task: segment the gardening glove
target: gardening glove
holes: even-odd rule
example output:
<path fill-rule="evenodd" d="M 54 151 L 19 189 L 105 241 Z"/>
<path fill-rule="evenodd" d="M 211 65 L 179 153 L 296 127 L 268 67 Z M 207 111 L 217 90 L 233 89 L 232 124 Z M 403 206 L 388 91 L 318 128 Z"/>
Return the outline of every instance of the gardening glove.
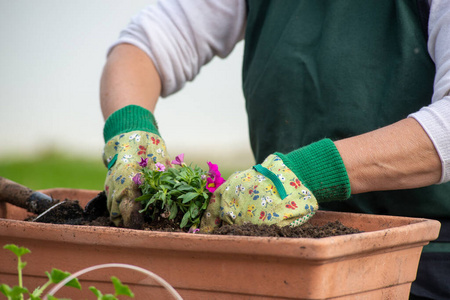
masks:
<path fill-rule="evenodd" d="M 171 167 L 170 159 L 166 152 L 166 148 L 164 142 L 159 134 L 155 120 L 151 112 L 139 106 L 133 105 L 129 105 L 113 113 L 107 120 L 104 127 L 104 138 L 106 143 L 104 149 L 103 160 L 108 169 L 105 184 L 105 190 L 107 197 L 107 207 L 109 211 L 111 220 L 117 226 L 123 226 L 129 228 L 140 228 L 143 222 L 143 216 L 139 211 L 142 207 L 141 203 L 134 201 L 141 193 L 137 183 L 140 179 L 138 174 L 141 168 L 146 165 L 151 168 L 158 163 L 162 164 L 166 167 Z"/>
<path fill-rule="evenodd" d="M 255 224 L 276 224 L 280 226 L 298 226 L 308 221 L 318 209 L 318 202 L 349 199 L 350 193 L 350 185 L 346 170 L 339 153 L 332 140 L 325 139 L 286 154 L 276 153 L 267 157 L 263 163 L 245 171 L 235 173 L 215 191 L 201 221 L 200 232 L 207 233 L 212 231 L 223 223 L 240 225 L 247 222 Z"/>

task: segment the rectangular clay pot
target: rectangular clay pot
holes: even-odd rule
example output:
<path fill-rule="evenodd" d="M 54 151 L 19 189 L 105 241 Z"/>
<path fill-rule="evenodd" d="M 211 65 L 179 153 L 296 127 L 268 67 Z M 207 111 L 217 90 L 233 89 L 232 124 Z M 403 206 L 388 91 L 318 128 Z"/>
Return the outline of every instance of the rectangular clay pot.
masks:
<path fill-rule="evenodd" d="M 4 203 L 0 206 L 0 245 L 11 243 L 30 248 L 32 252 L 22 258 L 29 263 L 24 270 L 24 285 L 31 289 L 46 282 L 44 271 L 50 271 L 53 267 L 72 272 L 97 264 L 110 263 L 126 263 L 136 265 L 151 271 L 162 277 L 177 290 L 184 299 L 378 299 L 408 299 L 411 284 L 415 279 L 422 247 L 438 237 L 440 223 L 434 220 L 400 217 L 318 211 L 312 222 L 320 224 L 338 220 L 347 226 L 358 228 L 365 233 L 317 239 L 306 239 L 270 238 L 153 232 L 117 228 L 43 224 L 22 221 L 27 215 L 23 210 Z M 153 280 L 140 273 L 117 269 L 103 269 L 80 276 L 83 287 L 82 295 L 72 288 L 65 287 L 54 296 L 78 299 L 92 294 L 87 287 L 93 285 L 106 293 L 112 292 L 112 285 L 108 282 L 111 275 L 117 276 L 135 292 L 137 299 L 170 299 L 170 295 Z M 16 284 L 16 263 L 12 254 L 0 252 L 0 283 Z M 59 199 L 77 199 L 84 204 L 96 195 L 97 191 L 57 189 L 43 191 Z"/>

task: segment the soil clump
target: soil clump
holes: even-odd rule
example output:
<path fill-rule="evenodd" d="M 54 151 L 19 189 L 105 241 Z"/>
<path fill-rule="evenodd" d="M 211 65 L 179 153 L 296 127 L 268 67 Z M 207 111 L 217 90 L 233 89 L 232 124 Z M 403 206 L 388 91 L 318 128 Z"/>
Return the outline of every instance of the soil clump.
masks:
<path fill-rule="evenodd" d="M 309 222 L 301 226 L 295 227 L 286 226 L 282 227 L 275 225 L 257 225 L 249 223 L 242 225 L 224 225 L 213 231 L 212 234 L 221 235 L 233 235 L 248 236 L 271 237 L 304 238 L 319 238 L 349 234 L 362 232 L 357 229 L 344 226 L 340 221 L 334 221 L 321 226 L 314 225 Z M 66 199 L 65 201 L 45 214 L 39 217 L 36 222 L 59 224 L 114 227 L 114 224 L 110 221 L 108 211 L 84 211 L 77 200 L 70 200 Z M 141 230 L 171 232 L 188 232 L 180 228 L 180 223 L 182 218 L 182 214 L 171 220 L 161 217 L 159 217 L 154 220 L 147 219 Z M 97 197 L 106 202 L 106 197 L 103 191 Z M 34 219 L 34 217 L 28 219 L 29 221 Z"/>

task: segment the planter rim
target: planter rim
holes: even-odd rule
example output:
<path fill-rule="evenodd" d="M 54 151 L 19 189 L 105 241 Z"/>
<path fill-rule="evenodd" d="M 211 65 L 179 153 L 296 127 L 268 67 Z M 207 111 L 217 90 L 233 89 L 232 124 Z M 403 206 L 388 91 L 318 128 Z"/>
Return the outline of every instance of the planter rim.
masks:
<path fill-rule="evenodd" d="M 317 215 L 326 214 L 338 217 L 355 218 L 360 218 L 362 222 L 369 222 L 375 218 L 382 218 L 386 221 L 388 228 L 384 229 L 340 236 L 321 238 L 294 238 L 230 236 L 148 231 L 109 227 L 35 223 L 24 221 L 5 219 L 0 219 L 0 236 L 14 236 L 28 238 L 35 236 L 43 239 L 40 233 L 45 232 L 45 240 L 49 242 L 54 241 L 62 241 L 73 244 L 88 244 L 88 237 L 95 236 L 97 246 L 112 246 L 120 244 L 129 248 L 142 248 L 147 250 L 168 249 L 175 251 L 209 252 L 219 254 L 248 254 L 301 259 L 314 260 L 328 260 L 337 259 L 344 256 L 359 255 L 366 252 L 380 251 L 396 246 L 403 245 L 408 248 L 422 246 L 438 237 L 440 225 L 438 221 L 429 219 L 361 214 L 324 211 L 318 210 Z M 89 190 L 76 190 L 89 195 L 100 192 Z M 419 234 L 411 235 L 406 234 L 412 228 Z M 126 236 L 127 244 L 123 245 L 124 236 Z M 55 189 L 41 191 L 50 193 Z M 364 239 L 366 243 L 356 243 Z M 395 224 L 389 228 L 390 223 Z"/>
<path fill-rule="evenodd" d="M 397 241 L 400 236 L 406 234 L 406 230 L 401 230 L 394 233 L 390 229 L 349 235 L 316 239 L 312 238 L 286 238 L 266 237 L 226 236 L 199 234 L 177 233 L 156 232 L 94 226 L 66 225 L 37 223 L 31 225 L 30 222 L 0 219 L 0 236 L 13 236 L 26 239 L 32 236 L 41 241 L 92 245 L 88 236 L 97 236 L 97 241 L 94 246 L 115 246 L 119 244 L 123 247 L 133 249 L 142 248 L 147 250 L 168 249 L 175 251 L 181 251 L 204 252 L 229 255 L 238 254 L 246 254 L 250 252 L 255 255 L 291 258 L 310 260 L 331 260 L 346 256 L 359 255 L 368 252 L 381 251 L 385 249 L 404 245 L 408 248 L 415 247 L 422 247 L 435 238 L 430 226 L 436 226 L 439 222 L 432 220 L 427 220 L 413 225 L 417 230 L 430 232 L 429 236 L 414 241 L 404 240 L 400 245 Z M 367 241 L 361 246 L 355 246 L 360 239 Z M 126 245 L 123 245 L 123 236 L 126 236 Z M 44 240 L 40 233 L 46 231 Z M 378 242 L 380 238 L 384 239 L 382 243 Z"/>

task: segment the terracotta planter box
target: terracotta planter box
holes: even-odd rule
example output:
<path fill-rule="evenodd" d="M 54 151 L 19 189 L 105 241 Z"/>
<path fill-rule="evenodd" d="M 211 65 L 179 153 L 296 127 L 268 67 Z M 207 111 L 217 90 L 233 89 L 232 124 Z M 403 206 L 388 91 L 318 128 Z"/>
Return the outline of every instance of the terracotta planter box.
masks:
<path fill-rule="evenodd" d="M 319 224 L 339 220 L 345 225 L 358 228 L 365 233 L 318 239 L 267 238 L 155 232 L 113 228 L 45 224 L 20 221 L 27 215 L 24 211 L 3 203 L 0 207 L 0 241 L 2 245 L 12 243 L 30 248 L 32 252 L 23 257 L 28 263 L 24 271 L 24 285 L 31 288 L 44 283 L 46 279 L 44 273 L 53 267 L 72 272 L 97 264 L 110 263 L 126 263 L 136 265 L 151 271 L 162 277 L 177 290 L 184 299 L 404 299 L 408 299 L 411 282 L 415 279 L 422 247 L 438 237 L 440 223 L 434 220 L 411 218 L 318 211 L 312 222 Z M 137 299 L 170 299 L 169 294 L 153 280 L 139 273 L 127 270 L 113 269 L 103 269 L 80 276 L 83 287 L 83 298 L 91 294 L 87 287 L 93 285 L 106 293 L 113 291 L 109 279 L 111 275 L 117 276 L 135 292 Z M 0 281 L 12 285 L 16 284 L 16 264 L 12 255 L 1 253 L 0 258 Z M 85 203 L 96 195 L 96 191 L 55 189 L 43 191 L 57 198 L 77 199 Z M 81 297 L 74 289 L 65 287 L 54 296 L 77 299 Z"/>

